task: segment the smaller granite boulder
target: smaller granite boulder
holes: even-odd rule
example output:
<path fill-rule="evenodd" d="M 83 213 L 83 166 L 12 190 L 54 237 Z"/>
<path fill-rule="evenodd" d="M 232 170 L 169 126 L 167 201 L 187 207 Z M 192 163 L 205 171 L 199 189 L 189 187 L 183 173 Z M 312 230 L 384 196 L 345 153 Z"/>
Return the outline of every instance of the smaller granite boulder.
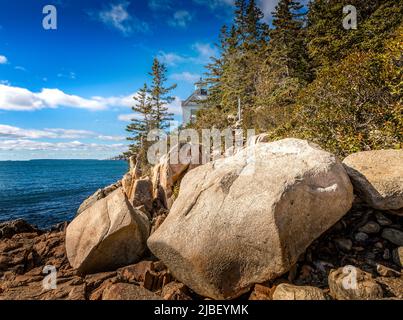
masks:
<path fill-rule="evenodd" d="M 351 179 L 357 194 L 365 201 L 374 208 L 382 210 L 397 210 L 403 207 L 403 150 L 379 150 L 377 151 L 366 151 L 353 154 L 344 159 L 343 163 Z M 398 211 L 394 213 L 400 214 Z"/>
<path fill-rule="evenodd" d="M 283 283 L 277 286 L 273 294 L 273 300 L 326 300 L 324 293 L 318 288 L 310 286 L 297 286 Z"/>
<path fill-rule="evenodd" d="M 98 190 L 92 195 L 88 198 L 82 203 L 77 211 L 76 217 L 77 216 L 79 215 L 93 205 L 95 203 L 100 200 L 105 198 L 106 197 L 111 193 L 122 186 L 121 181 L 119 181 L 106 187 Z"/>
<path fill-rule="evenodd" d="M 383 292 L 381 286 L 373 279 L 372 275 L 354 266 L 345 266 L 331 271 L 328 278 L 328 282 L 331 296 L 338 300 L 371 300 L 383 298 Z"/>
<path fill-rule="evenodd" d="M 79 272 L 85 274 L 112 270 L 122 266 L 134 263 L 140 259 L 146 248 L 146 241 L 149 235 L 150 223 L 145 214 L 138 210 L 134 209 L 121 188 L 119 188 L 103 199 L 99 200 L 73 220 L 66 229 L 66 250 L 68 259 L 72 267 L 78 269 Z"/>
<path fill-rule="evenodd" d="M 393 260 L 398 266 L 403 268 L 403 246 L 396 248 L 393 252 Z"/>
<path fill-rule="evenodd" d="M 139 300 L 162 300 L 162 298 L 153 293 L 154 292 L 149 291 L 142 287 L 133 284 L 121 283 L 117 283 L 107 288 L 103 291 L 102 300 L 132 300 L 130 301 Z"/>

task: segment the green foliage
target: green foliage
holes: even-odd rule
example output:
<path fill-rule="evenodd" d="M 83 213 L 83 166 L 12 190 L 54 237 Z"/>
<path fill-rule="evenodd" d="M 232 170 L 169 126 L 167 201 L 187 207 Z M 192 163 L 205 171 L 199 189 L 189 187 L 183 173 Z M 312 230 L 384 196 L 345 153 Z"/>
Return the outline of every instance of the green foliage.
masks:
<path fill-rule="evenodd" d="M 403 0 L 311 0 L 307 20 L 298 1 L 280 0 L 273 15 L 273 30 L 260 21 L 261 14 L 254 1 L 238 0 L 236 4 L 235 18 L 231 28 L 224 27 L 221 32 L 219 48 L 222 54 L 207 66 L 210 95 L 206 103 L 209 107 L 202 110 L 193 126 L 200 129 L 214 127 L 223 129 L 234 124 L 230 120 L 236 113 L 238 96 L 242 103 L 244 128 L 255 128 L 257 132 L 267 132 L 275 139 L 296 137 L 310 140 L 341 156 L 362 150 L 386 148 L 401 148 L 403 128 L 402 106 L 403 86 L 403 25 Z M 358 30 L 345 30 L 342 23 L 344 18 L 343 9 L 344 5 L 353 5 L 357 8 Z"/>
<path fill-rule="evenodd" d="M 149 74 L 152 78 L 152 83 L 150 87 L 150 103 L 152 111 L 153 124 L 154 124 L 153 128 L 162 129 L 166 129 L 169 125 L 169 121 L 173 120 L 173 114 L 168 112 L 167 105 L 173 101 L 174 97 L 170 96 L 169 94 L 172 90 L 176 88 L 176 84 L 169 87 L 164 87 L 167 80 L 167 75 L 166 77 L 167 70 L 166 66 L 162 63 L 161 64 L 156 57 L 153 62 L 152 70 Z"/>
<path fill-rule="evenodd" d="M 328 150 L 341 155 L 345 155 L 362 150 L 368 150 L 382 148 L 393 148 L 398 146 L 402 138 L 399 128 L 399 119 L 396 115 L 396 101 L 388 90 L 385 81 L 379 76 L 383 71 L 385 67 L 380 56 L 374 53 L 354 52 L 348 56 L 336 65 L 324 68 L 320 71 L 316 80 L 310 84 L 299 94 L 297 107 L 294 111 L 294 129 L 290 133 L 295 136 L 303 137 L 319 144 Z"/>
<path fill-rule="evenodd" d="M 132 111 L 137 114 L 133 116 L 130 124 L 126 127 L 126 131 L 130 133 L 130 136 L 126 138 L 133 143 L 129 147 L 129 151 L 130 155 L 137 154 L 143 152 L 146 142 L 146 137 L 148 132 L 152 126 L 152 110 L 149 97 L 147 96 L 148 90 L 147 84 L 144 85 L 133 98 L 136 102 L 136 105 L 132 107 Z"/>
<path fill-rule="evenodd" d="M 129 151 L 124 155 L 128 157 L 134 155 L 138 155 L 138 160 L 142 162 L 143 168 L 147 168 L 147 158 L 146 154 L 150 144 L 147 140 L 147 136 L 150 131 L 154 129 L 165 130 L 169 125 L 169 121 L 173 120 L 173 114 L 169 113 L 167 105 L 172 102 L 174 98 L 168 94 L 177 86 L 166 87 L 167 75 L 166 77 L 167 70 L 165 65 L 161 63 L 155 57 L 152 67 L 152 71 L 148 74 L 153 78 L 150 87 L 146 84 L 141 88 L 133 99 L 136 101 L 136 105 L 132 107 L 134 113 L 131 122 L 126 129 L 131 135 L 126 139 L 133 142 L 129 147 Z"/>

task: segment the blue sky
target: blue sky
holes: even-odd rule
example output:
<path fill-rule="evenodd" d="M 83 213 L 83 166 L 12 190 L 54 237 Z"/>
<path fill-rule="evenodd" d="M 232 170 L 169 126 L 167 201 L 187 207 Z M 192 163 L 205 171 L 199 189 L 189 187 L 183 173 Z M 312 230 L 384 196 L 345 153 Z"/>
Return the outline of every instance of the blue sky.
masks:
<path fill-rule="evenodd" d="M 115 1 L 75 0 L 0 0 L 0 160 L 19 160 L 45 158 L 93 158 L 102 159 L 119 154 L 127 148 L 125 127 L 131 111 L 132 97 L 148 78 L 147 73 L 155 56 L 159 57 L 168 67 L 169 84 L 177 83 L 178 87 L 173 93 L 177 100 L 169 106 L 177 121 L 181 121 L 180 99 L 186 99 L 193 89 L 193 83 L 204 73 L 204 66 L 211 56 L 218 54 L 214 46 L 221 26 L 230 21 L 233 9 L 233 0 L 119 0 Z M 50 4 L 57 7 L 57 30 L 46 30 L 42 27 L 43 7 Z M 265 19 L 269 19 L 276 0 L 260 0 L 259 4 L 266 14 Z"/>

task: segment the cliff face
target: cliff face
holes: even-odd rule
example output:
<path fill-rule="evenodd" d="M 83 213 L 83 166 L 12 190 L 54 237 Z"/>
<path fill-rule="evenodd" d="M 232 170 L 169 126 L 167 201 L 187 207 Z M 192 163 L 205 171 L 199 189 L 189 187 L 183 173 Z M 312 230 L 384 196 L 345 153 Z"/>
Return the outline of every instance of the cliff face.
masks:
<path fill-rule="evenodd" d="M 249 154 L 247 148 L 233 156 L 197 168 L 169 163 L 169 153 L 155 169 L 152 178 L 141 176 L 141 170 L 133 161 L 130 171 L 120 182 L 99 191 L 83 203 L 75 220 L 45 232 L 32 227 L 21 220 L 0 224 L 0 299 L 117 299 L 200 299 L 207 298 L 276 299 L 295 300 L 403 298 L 403 218 L 397 205 L 402 199 L 402 152 L 379 151 L 366 157 L 359 154 L 342 165 L 334 156 L 305 141 L 290 139 L 272 143 L 259 142 L 249 145 L 255 156 L 252 171 L 245 170 L 251 162 L 244 161 L 243 153 Z M 383 201 L 382 207 L 374 208 L 370 197 L 376 197 L 376 203 Z M 181 189 L 178 196 L 173 190 L 180 181 Z M 358 195 L 353 197 L 350 178 Z"/>

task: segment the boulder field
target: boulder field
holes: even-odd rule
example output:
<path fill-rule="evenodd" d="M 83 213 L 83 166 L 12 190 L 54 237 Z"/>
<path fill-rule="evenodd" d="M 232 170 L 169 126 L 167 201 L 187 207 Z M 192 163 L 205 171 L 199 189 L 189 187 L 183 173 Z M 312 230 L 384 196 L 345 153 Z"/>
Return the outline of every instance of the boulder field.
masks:
<path fill-rule="evenodd" d="M 402 150 L 367 151 L 351 155 L 342 162 L 316 145 L 303 140 L 291 139 L 269 142 L 266 135 L 254 137 L 245 148 L 232 155 L 200 166 L 193 164 L 171 164 L 172 150 L 153 168 L 151 177 L 145 176 L 135 159 L 131 159 L 129 172 L 118 182 L 97 192 L 82 204 L 74 220 L 47 231 L 41 231 L 20 220 L 0 224 L 0 299 L 58 299 L 117 300 L 162 299 L 169 300 L 208 299 L 295 300 L 354 299 L 403 299 L 403 275 L 402 158 Z M 54 265 L 58 273 L 58 289 L 44 290 L 42 284 L 45 265 Z"/>

